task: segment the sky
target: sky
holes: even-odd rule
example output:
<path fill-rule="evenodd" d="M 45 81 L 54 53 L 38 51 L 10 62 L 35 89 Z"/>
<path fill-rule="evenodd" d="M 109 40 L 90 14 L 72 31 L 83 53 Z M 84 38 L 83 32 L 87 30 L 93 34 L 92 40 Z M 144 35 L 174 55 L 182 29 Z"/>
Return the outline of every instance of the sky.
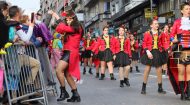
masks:
<path fill-rule="evenodd" d="M 25 10 L 25 13 L 23 14 L 28 14 L 28 15 L 32 13 L 30 12 L 37 12 L 40 8 L 40 0 L 6 0 L 9 1 L 12 5 L 16 5 L 20 7 L 24 10 Z"/>

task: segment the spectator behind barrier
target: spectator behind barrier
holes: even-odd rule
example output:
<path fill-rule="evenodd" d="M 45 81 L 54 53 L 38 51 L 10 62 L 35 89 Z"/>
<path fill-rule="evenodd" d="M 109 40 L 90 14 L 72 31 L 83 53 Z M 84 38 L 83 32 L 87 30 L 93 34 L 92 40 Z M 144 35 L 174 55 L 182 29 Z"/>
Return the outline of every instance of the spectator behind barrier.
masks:
<path fill-rule="evenodd" d="M 23 15 L 21 19 L 22 26 L 22 30 L 26 33 L 28 32 L 30 21 L 29 16 L 25 15 Z M 36 47 L 40 47 L 42 43 L 42 38 L 40 37 L 36 37 L 34 34 L 34 32 L 31 37 L 30 42 L 36 46 Z"/>

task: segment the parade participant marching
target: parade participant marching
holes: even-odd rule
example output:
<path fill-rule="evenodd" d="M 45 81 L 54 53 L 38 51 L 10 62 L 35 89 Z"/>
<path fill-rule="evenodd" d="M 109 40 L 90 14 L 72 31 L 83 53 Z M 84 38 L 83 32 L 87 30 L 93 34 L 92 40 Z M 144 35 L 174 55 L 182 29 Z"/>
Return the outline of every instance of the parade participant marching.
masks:
<path fill-rule="evenodd" d="M 114 65 L 115 66 L 119 67 L 119 75 L 120 83 L 120 87 L 124 87 L 124 82 L 127 86 L 131 86 L 130 85 L 128 77 L 131 61 L 130 62 L 131 53 L 130 40 L 128 37 L 127 39 L 125 35 L 124 37 L 125 32 L 125 28 L 124 27 L 120 27 L 119 30 L 119 35 L 117 39 L 116 48 L 115 46 L 116 50 L 116 58 L 114 57 L 115 58 Z"/>
<path fill-rule="evenodd" d="M 169 77 L 171 82 L 174 90 L 176 94 L 181 94 L 181 100 L 190 100 L 190 30 L 190 4 L 185 2 L 181 5 L 181 9 L 182 17 L 179 19 L 175 20 L 174 25 L 173 23 L 173 28 L 171 32 L 171 40 L 173 43 L 172 49 L 173 51 L 173 57 L 176 59 L 174 60 L 170 59 L 169 62 L 169 69 L 168 67 Z M 174 37 L 177 36 L 177 38 Z"/>
<path fill-rule="evenodd" d="M 85 40 L 84 41 L 83 49 L 84 47 L 83 51 L 84 50 L 83 54 L 84 52 L 83 56 L 84 60 L 84 65 L 83 74 L 86 74 L 86 67 L 88 64 L 89 68 L 89 74 L 93 74 L 92 71 L 92 67 L 91 69 L 92 65 L 92 51 L 88 49 L 93 43 L 93 40 L 91 39 L 90 32 L 88 32 L 88 33 Z"/>
<path fill-rule="evenodd" d="M 62 101 L 69 97 L 69 95 L 66 90 L 65 87 L 65 77 L 68 83 L 71 88 L 73 94 L 71 98 L 66 101 L 69 102 L 80 102 L 81 100 L 79 93 L 78 93 L 76 84 L 72 76 L 76 77 L 78 81 L 79 79 L 80 81 L 80 76 L 79 57 L 79 51 L 80 41 L 82 37 L 83 33 L 83 31 L 82 27 L 77 18 L 77 17 L 74 12 L 70 6 L 66 6 L 65 8 L 65 12 L 61 13 L 63 14 L 61 15 L 65 17 L 65 22 L 61 20 L 60 19 L 58 15 L 54 12 L 53 11 L 49 11 L 49 13 L 57 19 L 59 23 L 57 27 L 56 28 L 56 32 L 57 32 L 64 35 L 63 37 L 62 35 L 62 41 L 64 45 L 63 50 L 63 54 L 57 66 L 56 71 L 57 77 L 60 83 L 61 87 L 60 86 L 61 91 L 60 98 L 57 99 L 57 101 Z"/>
<path fill-rule="evenodd" d="M 130 71 L 131 73 L 134 65 L 136 67 L 136 71 L 139 72 L 140 72 L 138 67 L 139 53 L 138 55 L 139 44 L 137 39 L 136 41 L 134 35 L 130 35 L 130 40 L 131 44 L 130 42 L 131 46 L 132 58 L 132 65 L 130 69 Z"/>
<path fill-rule="evenodd" d="M 99 78 L 99 69 L 100 65 L 99 54 L 99 49 L 94 49 L 95 47 L 98 43 L 97 39 L 94 35 L 93 37 L 93 43 L 88 49 L 92 51 L 93 51 L 93 59 L 92 60 L 95 66 L 96 72 L 96 78 Z"/>
<path fill-rule="evenodd" d="M 145 51 L 145 52 L 141 59 L 141 63 L 145 65 L 146 65 L 144 72 L 144 76 L 142 88 L 141 94 L 146 94 L 146 86 L 148 79 L 149 74 L 152 67 L 155 67 L 156 69 L 157 76 L 158 80 L 158 93 L 165 94 L 166 94 L 166 91 L 163 90 L 162 85 L 162 73 L 161 66 L 163 65 L 161 51 L 162 50 L 160 44 L 159 37 L 159 33 L 158 28 L 159 26 L 157 18 L 156 18 L 152 20 L 150 24 L 151 30 L 146 32 L 145 32 L 142 46 Z"/>
<path fill-rule="evenodd" d="M 164 64 L 162 68 L 163 68 L 162 73 L 162 75 L 166 75 L 167 68 L 167 64 L 169 56 L 168 54 L 170 46 L 170 40 L 169 27 L 170 26 L 166 25 L 165 24 L 163 32 L 161 33 L 160 38 L 161 46 L 163 46 L 163 51 L 162 52 L 163 58 L 162 56 L 163 62 Z"/>
<path fill-rule="evenodd" d="M 116 80 L 114 76 L 113 69 L 113 56 L 115 53 L 115 46 L 116 40 L 113 36 L 109 36 L 108 33 L 109 27 L 105 26 L 103 29 L 103 35 L 97 39 L 98 43 L 95 47 L 93 51 L 93 53 L 95 49 L 99 49 L 99 58 L 101 62 L 101 76 L 99 80 L 104 80 L 105 76 L 106 64 L 108 67 L 108 68 L 110 75 L 110 79 L 112 80 Z"/>

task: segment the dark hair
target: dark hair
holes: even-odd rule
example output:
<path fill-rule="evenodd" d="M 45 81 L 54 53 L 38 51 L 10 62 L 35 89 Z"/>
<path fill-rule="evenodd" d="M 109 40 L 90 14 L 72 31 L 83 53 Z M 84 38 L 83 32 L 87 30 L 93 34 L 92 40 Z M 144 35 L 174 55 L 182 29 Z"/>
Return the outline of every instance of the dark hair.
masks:
<path fill-rule="evenodd" d="M 180 9 L 183 10 L 185 6 L 188 6 L 186 5 L 190 6 L 190 4 L 187 2 L 185 2 L 181 4 Z"/>
<path fill-rule="evenodd" d="M 121 28 L 125 30 L 125 27 L 124 26 L 120 26 L 119 29 Z"/>
<path fill-rule="evenodd" d="M 8 9 L 8 4 L 4 1 L 0 1 L 0 8 L 1 10 L 5 10 Z"/>
<path fill-rule="evenodd" d="M 104 26 L 103 28 L 103 32 L 106 28 L 109 29 L 109 27 L 108 26 Z"/>
<path fill-rule="evenodd" d="M 4 16 L 2 12 L 2 10 L 4 10 L 8 9 L 8 4 L 4 1 L 0 1 L 0 17 L 3 18 L 4 18 Z"/>
<path fill-rule="evenodd" d="M 75 16 L 73 17 L 73 20 L 71 24 L 71 27 L 73 27 L 73 28 L 75 32 L 74 33 L 80 33 L 81 32 L 82 36 L 81 36 L 81 39 L 83 36 L 84 35 L 84 31 L 83 28 L 80 22 L 78 21 L 77 16 Z M 64 42 L 66 42 L 67 41 L 68 35 L 67 34 L 64 36 Z M 65 18 L 65 24 L 67 24 L 68 25 L 66 21 L 66 18 Z M 81 31 L 82 31 L 82 32 Z"/>
<path fill-rule="evenodd" d="M 154 21 L 158 21 L 159 20 L 151 19 L 149 23 L 149 25 L 152 25 Z"/>
<path fill-rule="evenodd" d="M 17 6 L 11 6 L 9 9 L 9 14 L 10 18 L 12 18 L 16 16 L 16 14 L 20 12 L 20 8 Z"/>

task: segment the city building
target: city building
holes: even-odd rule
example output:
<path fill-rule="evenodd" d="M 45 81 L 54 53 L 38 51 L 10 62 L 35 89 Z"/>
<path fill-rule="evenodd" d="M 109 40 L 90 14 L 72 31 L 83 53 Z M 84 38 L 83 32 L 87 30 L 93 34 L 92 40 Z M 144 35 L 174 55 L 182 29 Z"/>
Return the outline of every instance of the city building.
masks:
<path fill-rule="evenodd" d="M 110 5 L 110 0 L 84 0 L 84 14 L 85 22 L 84 20 L 85 25 L 84 25 L 86 33 L 88 31 L 92 33 L 92 34 L 97 36 L 98 35 L 102 34 L 102 30 L 105 25 L 107 25 L 107 23 L 110 19 L 111 18 Z"/>

